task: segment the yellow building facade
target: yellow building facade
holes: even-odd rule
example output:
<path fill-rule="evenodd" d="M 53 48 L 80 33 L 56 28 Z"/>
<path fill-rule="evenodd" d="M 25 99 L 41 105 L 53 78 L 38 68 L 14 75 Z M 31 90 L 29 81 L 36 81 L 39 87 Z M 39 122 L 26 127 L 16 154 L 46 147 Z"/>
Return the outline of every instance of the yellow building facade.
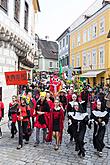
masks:
<path fill-rule="evenodd" d="M 110 40 L 108 37 L 109 32 L 110 28 L 110 4 L 106 5 L 101 7 L 103 8 L 100 9 L 91 16 L 90 17 L 85 19 L 83 22 L 73 29 L 71 30 L 70 39 L 70 63 L 73 68 L 81 67 L 82 71 L 82 75 L 78 75 L 87 79 L 88 81 L 92 86 L 96 84 L 105 84 L 109 83 L 110 77 Z"/>

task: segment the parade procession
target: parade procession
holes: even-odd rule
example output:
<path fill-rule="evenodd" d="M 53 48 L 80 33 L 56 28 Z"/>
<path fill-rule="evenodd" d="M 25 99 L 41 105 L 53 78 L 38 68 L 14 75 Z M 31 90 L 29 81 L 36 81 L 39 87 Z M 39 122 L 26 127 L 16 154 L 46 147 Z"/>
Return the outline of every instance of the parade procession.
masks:
<path fill-rule="evenodd" d="M 0 0 L 0 165 L 110 165 L 110 75 L 110 22 L 109 18 L 110 14 L 110 0 L 91 0 L 91 2 L 87 0 L 77 1 L 55 0 Z"/>

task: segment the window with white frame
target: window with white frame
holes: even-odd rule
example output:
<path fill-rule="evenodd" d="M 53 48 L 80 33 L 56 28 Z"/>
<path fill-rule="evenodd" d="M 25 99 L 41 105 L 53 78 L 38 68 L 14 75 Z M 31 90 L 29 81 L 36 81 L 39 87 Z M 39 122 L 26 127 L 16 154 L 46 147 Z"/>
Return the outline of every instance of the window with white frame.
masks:
<path fill-rule="evenodd" d="M 96 58 L 97 54 L 96 49 L 93 49 L 92 52 L 92 65 L 95 66 L 96 64 Z"/>
<path fill-rule="evenodd" d="M 50 68 L 54 67 L 53 66 L 53 62 L 50 62 L 49 65 Z"/>
<path fill-rule="evenodd" d="M 105 30 L 105 20 L 103 16 L 100 20 L 99 28 L 99 32 L 100 34 L 104 34 Z"/>
<path fill-rule="evenodd" d="M 87 38 L 87 31 L 84 31 L 83 34 L 83 42 L 84 44 L 87 40 L 86 36 Z"/>
<path fill-rule="evenodd" d="M 78 33 L 77 40 L 77 46 L 80 46 L 80 33 Z"/>
<path fill-rule="evenodd" d="M 14 3 L 15 3 L 14 6 L 14 19 L 18 22 L 19 22 L 20 16 L 20 0 L 15 0 Z"/>
<path fill-rule="evenodd" d="M 75 42 L 73 38 L 72 43 L 72 48 L 76 47 L 75 46 Z"/>
<path fill-rule="evenodd" d="M 69 38 L 67 34 L 66 39 L 66 45 L 68 45 Z"/>
<path fill-rule="evenodd" d="M 92 29 L 88 28 L 87 33 L 87 41 L 90 41 L 91 30 Z"/>
<path fill-rule="evenodd" d="M 74 67 L 74 55 L 72 55 L 72 67 Z"/>
<path fill-rule="evenodd" d="M 60 50 L 62 47 L 62 42 L 60 40 Z"/>
<path fill-rule="evenodd" d="M 83 67 L 86 67 L 87 64 L 86 59 L 86 52 L 83 52 Z"/>
<path fill-rule="evenodd" d="M 56 68 L 58 68 L 58 62 L 56 62 Z"/>
<path fill-rule="evenodd" d="M 87 65 L 90 66 L 91 64 L 91 53 L 89 51 L 87 54 Z"/>
<path fill-rule="evenodd" d="M 93 39 L 96 38 L 97 34 L 97 24 L 94 24 L 92 27 L 92 37 Z"/>
<path fill-rule="evenodd" d="M 99 64 L 103 65 L 104 63 L 104 54 L 105 54 L 104 50 L 104 46 L 103 46 L 99 48 Z"/>
<path fill-rule="evenodd" d="M 63 47 L 65 47 L 65 37 L 63 40 Z"/>
<path fill-rule="evenodd" d="M 0 0 L 0 7 L 2 7 L 7 13 L 8 7 L 8 0 Z"/>
<path fill-rule="evenodd" d="M 76 57 L 76 67 L 79 67 L 80 65 L 80 55 L 79 53 Z"/>

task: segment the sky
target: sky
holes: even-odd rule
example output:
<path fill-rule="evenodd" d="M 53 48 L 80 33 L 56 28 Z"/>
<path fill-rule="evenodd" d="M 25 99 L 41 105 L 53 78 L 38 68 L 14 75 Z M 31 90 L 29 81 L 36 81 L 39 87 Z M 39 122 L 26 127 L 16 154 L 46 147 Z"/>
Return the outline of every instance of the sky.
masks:
<path fill-rule="evenodd" d="M 39 1 L 41 12 L 40 11 L 37 17 L 37 27 L 38 25 L 37 32 L 38 34 L 41 39 L 45 39 L 45 36 L 48 36 L 49 38 L 49 40 L 55 41 L 73 22 L 91 5 L 96 1 L 94 0 L 39 0 Z"/>

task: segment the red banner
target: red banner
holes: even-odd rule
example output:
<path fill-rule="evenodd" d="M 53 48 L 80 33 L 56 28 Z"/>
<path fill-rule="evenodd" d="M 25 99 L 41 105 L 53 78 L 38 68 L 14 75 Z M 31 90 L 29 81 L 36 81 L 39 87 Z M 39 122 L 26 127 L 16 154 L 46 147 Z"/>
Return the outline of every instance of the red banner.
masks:
<path fill-rule="evenodd" d="M 26 85 L 28 82 L 27 77 L 27 73 L 24 69 L 23 71 L 17 71 L 9 72 L 5 72 L 5 77 L 7 86 L 8 85 Z"/>

